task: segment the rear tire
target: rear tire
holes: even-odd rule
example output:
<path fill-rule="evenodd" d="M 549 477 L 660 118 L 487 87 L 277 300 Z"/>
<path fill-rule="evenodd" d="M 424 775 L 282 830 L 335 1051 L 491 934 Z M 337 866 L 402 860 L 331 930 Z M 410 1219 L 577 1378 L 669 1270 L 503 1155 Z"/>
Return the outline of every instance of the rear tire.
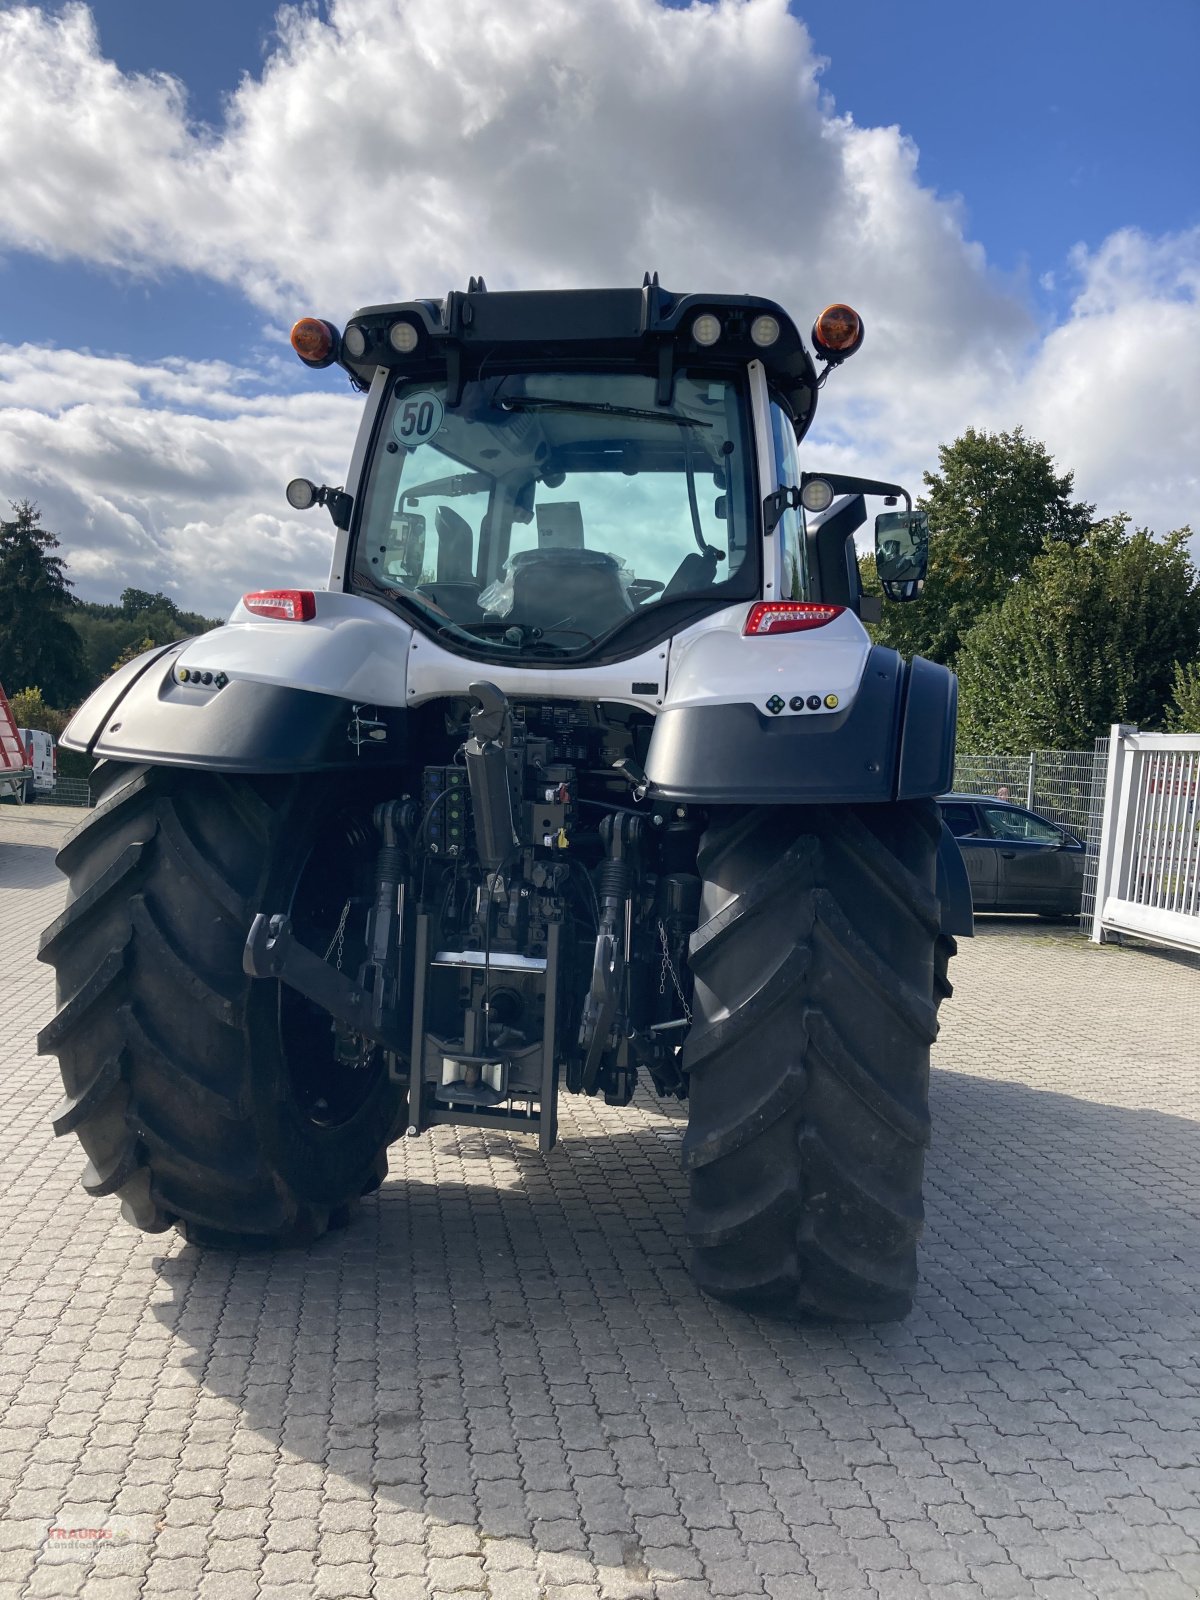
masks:
<path fill-rule="evenodd" d="M 345 782 L 326 778 L 249 779 L 177 770 L 102 764 L 92 777 L 98 804 L 67 840 L 56 859 L 70 882 L 67 909 L 44 933 L 39 957 L 56 969 L 59 1011 L 38 1040 L 44 1053 L 57 1053 L 67 1096 L 52 1117 L 56 1134 L 76 1133 L 89 1159 L 81 1181 L 88 1194 L 117 1194 L 125 1220 L 150 1233 L 178 1224 L 190 1240 L 209 1244 L 306 1243 L 347 1219 L 353 1202 L 381 1182 L 404 1094 L 377 1053 L 372 1066 L 359 1069 L 334 1062 L 329 1018 L 283 985 L 246 977 L 240 963 L 254 913 L 290 910 L 299 936 L 323 953 L 355 872 L 368 871 L 373 849 L 369 824 L 344 806 Z"/>
<path fill-rule="evenodd" d="M 698 866 L 704 882 L 700 925 L 691 943 L 695 1021 L 683 1054 L 690 1076 L 690 1117 L 682 1154 L 691 1185 L 686 1225 L 697 1283 L 710 1294 L 746 1305 L 848 1320 L 891 1320 L 907 1314 L 916 1284 L 916 1242 L 923 1226 L 922 1177 L 928 1134 L 929 1047 L 937 1033 L 936 1007 L 951 991 L 946 972 L 955 941 L 940 935 L 940 908 L 935 893 L 940 817 L 933 801 L 853 808 L 762 808 L 715 815 L 701 843 Z"/>

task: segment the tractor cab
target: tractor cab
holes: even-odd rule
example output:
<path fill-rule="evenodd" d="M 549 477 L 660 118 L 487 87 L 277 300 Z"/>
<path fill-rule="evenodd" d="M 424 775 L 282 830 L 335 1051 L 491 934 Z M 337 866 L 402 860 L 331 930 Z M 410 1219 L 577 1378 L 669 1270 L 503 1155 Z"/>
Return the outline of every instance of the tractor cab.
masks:
<path fill-rule="evenodd" d="M 795 514 L 764 526 L 764 498 L 796 480 L 795 443 L 811 422 L 820 379 L 796 327 L 780 306 L 756 296 L 675 296 L 648 278 L 641 289 L 488 294 L 478 279 L 464 295 L 360 310 L 342 331 L 312 317 L 297 324 L 292 343 L 309 366 L 341 363 L 355 384 L 370 391 L 360 478 L 345 492 L 292 485 L 293 504 L 326 497 L 342 530 L 331 586 L 381 599 L 447 647 L 498 659 L 577 660 L 634 653 L 706 614 L 765 596 L 803 602 L 814 589 L 807 546 Z M 814 347 L 829 368 L 861 344 L 862 322 L 846 307 L 831 307 L 813 330 Z"/>

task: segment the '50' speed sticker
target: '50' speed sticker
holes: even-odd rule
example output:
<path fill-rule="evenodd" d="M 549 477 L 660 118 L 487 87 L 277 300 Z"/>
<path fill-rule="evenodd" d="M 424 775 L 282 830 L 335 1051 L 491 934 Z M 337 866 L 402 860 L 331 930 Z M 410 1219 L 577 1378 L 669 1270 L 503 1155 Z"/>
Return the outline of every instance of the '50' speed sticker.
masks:
<path fill-rule="evenodd" d="M 427 441 L 438 431 L 442 424 L 444 413 L 443 402 L 434 392 L 422 391 L 407 396 L 397 402 L 393 415 L 392 428 L 394 435 L 399 442 L 410 447 Z"/>

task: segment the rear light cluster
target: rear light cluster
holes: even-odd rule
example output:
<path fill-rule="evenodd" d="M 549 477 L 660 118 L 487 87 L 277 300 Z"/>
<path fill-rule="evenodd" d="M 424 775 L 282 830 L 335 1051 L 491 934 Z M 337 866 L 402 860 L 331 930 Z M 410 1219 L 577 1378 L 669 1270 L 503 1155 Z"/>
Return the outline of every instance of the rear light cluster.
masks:
<path fill-rule="evenodd" d="M 743 631 L 745 637 L 761 637 L 809 630 L 823 626 L 834 620 L 846 610 L 844 606 L 814 602 L 792 601 L 757 602 L 750 610 Z"/>
<path fill-rule="evenodd" d="M 313 619 L 316 614 L 315 592 L 292 589 L 281 589 L 247 593 L 242 598 L 242 604 L 246 610 L 257 616 L 292 621 L 305 621 Z"/>

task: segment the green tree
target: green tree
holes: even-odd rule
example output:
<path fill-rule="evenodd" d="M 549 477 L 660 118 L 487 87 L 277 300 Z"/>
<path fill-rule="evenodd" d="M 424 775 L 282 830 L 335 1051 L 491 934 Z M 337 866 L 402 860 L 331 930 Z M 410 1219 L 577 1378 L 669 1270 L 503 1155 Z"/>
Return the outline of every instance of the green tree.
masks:
<path fill-rule="evenodd" d="M 148 635 L 144 635 L 140 640 L 131 641 L 121 652 L 112 664 L 111 671 L 115 672 L 141 655 L 155 648 L 157 641 Z"/>
<path fill-rule="evenodd" d="M 120 600 L 120 609 L 126 617 L 134 618 L 147 613 L 161 612 L 175 619 L 180 615 L 174 602 L 160 592 L 149 592 L 127 587 L 122 593 Z"/>
<path fill-rule="evenodd" d="M 12 504 L 13 518 L 0 521 L 0 670 L 9 683 L 40 684 L 52 704 L 71 704 L 88 686 L 81 642 L 67 618 L 75 603 L 64 561 L 56 553 L 61 543 L 54 534 L 41 526 L 41 513 L 29 500 Z"/>
<path fill-rule="evenodd" d="M 1168 707 L 1167 718 L 1168 730 L 1175 732 L 1200 733 L 1200 658 L 1190 663 L 1177 663 L 1172 699 Z"/>
<path fill-rule="evenodd" d="M 903 605 L 887 605 L 875 637 L 907 656 L 918 654 L 952 664 L 968 629 L 988 610 L 1001 602 L 1043 551 L 1052 546 L 1076 547 L 1085 539 L 1095 508 L 1072 500 L 1073 473 L 1057 474 L 1047 449 L 1018 429 L 996 435 L 970 428 L 951 445 L 939 447 L 940 471 L 923 474 L 927 492 L 917 501 L 929 514 L 931 532 L 929 573 L 921 600 Z"/>
<path fill-rule="evenodd" d="M 1189 528 L 1177 530 L 1159 541 L 1145 528 L 1132 532 L 1124 515 L 1093 526 L 1082 544 L 1054 541 L 1034 560 L 1029 574 L 1011 586 L 1005 600 L 981 617 L 966 634 L 956 663 L 961 693 L 959 736 L 960 747 L 1000 752 L 1085 747 L 1117 720 L 1148 728 L 1162 725 L 1177 663 L 1200 655 L 1200 579 L 1188 553 Z"/>
<path fill-rule="evenodd" d="M 20 727 L 43 730 L 58 738 L 69 720 L 68 714 L 47 704 L 39 686 L 28 687 L 10 697 L 10 704 L 16 724 Z"/>
<path fill-rule="evenodd" d="M 146 648 L 197 635 L 219 625 L 218 621 L 194 613 L 182 611 L 164 595 L 126 589 L 118 606 L 80 600 L 74 609 L 71 620 L 83 643 L 87 668 L 89 688 L 96 687 L 114 668 L 114 663 Z"/>

